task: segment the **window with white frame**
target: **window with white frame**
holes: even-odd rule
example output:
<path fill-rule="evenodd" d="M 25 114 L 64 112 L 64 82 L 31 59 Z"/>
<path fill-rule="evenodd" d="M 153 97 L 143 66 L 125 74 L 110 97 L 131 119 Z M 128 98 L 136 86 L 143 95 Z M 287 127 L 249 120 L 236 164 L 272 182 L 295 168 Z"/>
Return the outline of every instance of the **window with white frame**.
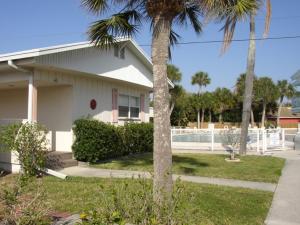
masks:
<path fill-rule="evenodd" d="M 140 98 L 138 97 L 126 95 L 120 94 L 119 97 L 119 107 L 118 105 L 119 113 L 119 117 L 122 118 L 139 118 L 140 106 Z"/>

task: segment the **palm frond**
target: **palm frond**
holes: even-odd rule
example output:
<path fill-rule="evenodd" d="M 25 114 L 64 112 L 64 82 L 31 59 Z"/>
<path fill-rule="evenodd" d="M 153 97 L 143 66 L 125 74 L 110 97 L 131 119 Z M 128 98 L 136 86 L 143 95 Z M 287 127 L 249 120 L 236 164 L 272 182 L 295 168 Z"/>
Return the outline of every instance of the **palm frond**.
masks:
<path fill-rule="evenodd" d="M 95 43 L 96 46 L 108 48 L 116 42 L 116 37 L 131 37 L 135 35 L 138 31 L 139 26 L 141 21 L 141 15 L 137 11 L 133 10 L 131 11 L 127 11 L 123 13 L 114 14 L 111 18 L 95 21 L 90 27 L 88 33 L 90 40 Z"/>
<path fill-rule="evenodd" d="M 109 5 L 107 1 L 108 0 L 82 0 L 81 3 L 83 6 L 83 7 L 87 8 L 90 12 L 97 14 L 99 14 L 107 10 L 108 10 Z"/>
<path fill-rule="evenodd" d="M 200 20 L 198 19 L 203 15 L 199 6 L 195 4 L 185 4 L 185 6 L 182 12 L 175 18 L 175 23 L 176 21 L 179 25 L 183 25 L 187 26 L 187 21 L 189 20 L 193 28 L 197 34 L 201 33 L 202 31 L 202 24 Z"/>
<path fill-rule="evenodd" d="M 263 36 L 266 38 L 267 37 L 270 30 L 271 15 L 272 11 L 271 2 L 270 0 L 266 0 L 266 11 L 265 26 L 264 32 Z"/>

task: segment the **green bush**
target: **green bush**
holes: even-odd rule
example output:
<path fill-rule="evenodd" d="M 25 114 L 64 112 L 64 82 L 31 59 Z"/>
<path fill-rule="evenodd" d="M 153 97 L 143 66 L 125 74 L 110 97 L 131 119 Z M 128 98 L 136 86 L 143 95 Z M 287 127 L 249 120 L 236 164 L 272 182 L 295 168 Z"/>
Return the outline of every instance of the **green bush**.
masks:
<path fill-rule="evenodd" d="M 126 153 L 129 154 L 141 153 L 146 152 L 151 152 L 153 149 L 153 125 L 149 123 L 140 123 L 142 124 L 134 123 L 128 123 L 122 127 L 118 128 L 122 130 L 123 141 L 127 151 Z"/>
<path fill-rule="evenodd" d="M 72 147 L 74 155 L 77 160 L 91 162 L 95 162 L 109 158 L 123 155 L 125 150 L 123 145 L 122 138 L 117 128 L 112 125 L 109 125 L 102 122 L 96 120 L 84 119 L 80 119 L 75 121 L 75 125 L 73 129 L 76 139 Z"/>
<path fill-rule="evenodd" d="M 0 143 L 1 151 L 12 151 L 17 152 L 18 159 L 19 159 L 22 172 L 26 176 L 33 176 L 38 174 L 44 169 L 45 165 L 47 146 L 48 142 L 46 137 L 47 131 L 44 127 L 37 123 L 27 122 L 23 124 L 12 124 L 2 128 L 0 132 Z"/>
<path fill-rule="evenodd" d="M 99 161 L 131 154 L 153 151 L 153 128 L 152 124 L 141 123 L 141 124 L 130 123 L 123 126 L 118 127 L 95 120 L 87 119 L 80 119 L 75 121 L 73 130 L 76 137 L 76 139 L 72 147 L 76 159 L 82 161 L 91 162 L 93 163 Z"/>

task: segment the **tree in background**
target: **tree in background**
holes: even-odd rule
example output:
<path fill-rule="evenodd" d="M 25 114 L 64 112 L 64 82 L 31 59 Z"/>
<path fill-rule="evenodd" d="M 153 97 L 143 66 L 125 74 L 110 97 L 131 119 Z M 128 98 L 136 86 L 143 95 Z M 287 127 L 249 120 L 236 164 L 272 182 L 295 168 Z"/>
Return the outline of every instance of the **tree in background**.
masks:
<path fill-rule="evenodd" d="M 245 84 L 245 89 L 242 114 L 242 123 L 241 128 L 240 147 L 239 152 L 242 156 L 246 154 L 247 146 L 247 141 L 249 122 L 251 111 L 253 92 L 253 86 L 255 71 L 254 73 L 255 65 L 256 49 L 255 36 L 256 38 L 255 31 L 255 17 L 257 13 L 257 9 L 254 8 L 250 14 L 250 33 L 249 40 L 250 38 L 249 44 L 247 62 L 247 69 L 245 81 L 246 85 Z M 265 1 L 266 3 L 266 12 L 265 27 L 264 36 L 267 36 L 270 27 L 271 11 L 271 0 L 257 0 L 257 6 L 258 8 L 262 6 Z"/>
<path fill-rule="evenodd" d="M 254 8 L 256 4 L 256 0 L 201 0 L 197 1 L 183 0 L 120 0 L 116 1 L 102 0 L 82 0 L 83 5 L 91 12 L 99 16 L 107 16 L 110 11 L 119 10 L 106 19 L 101 19 L 93 23 L 89 29 L 89 38 L 95 45 L 106 48 L 117 42 L 116 36 L 130 37 L 136 34 L 142 25 L 150 21 L 152 32 L 152 54 L 154 89 L 154 175 L 153 183 L 154 199 L 161 206 L 170 205 L 172 194 L 172 161 L 169 107 L 169 92 L 167 74 L 167 64 L 170 54 L 170 44 L 176 44 L 179 35 L 175 33 L 173 29 L 175 25 L 181 26 L 185 26 L 189 23 L 196 33 L 202 32 L 202 25 L 199 19 L 203 15 L 210 18 L 219 20 L 226 20 L 225 27 L 231 27 L 231 29 L 224 29 L 226 40 L 228 40 L 228 34 L 235 27 L 236 21 L 241 19 Z"/>
<path fill-rule="evenodd" d="M 191 80 L 192 85 L 198 85 L 199 88 L 198 93 L 200 96 L 203 90 L 201 89 L 204 87 L 205 87 L 211 83 L 211 79 L 209 77 L 208 73 L 200 71 L 201 72 L 198 72 L 192 76 L 192 82 Z"/>
<path fill-rule="evenodd" d="M 237 80 L 235 86 L 235 93 L 239 102 L 243 102 L 244 98 L 245 91 L 246 73 L 243 73 L 242 75 L 241 73 Z M 256 126 L 255 125 L 255 122 L 253 108 L 254 103 L 253 92 L 252 92 L 251 109 L 251 113 L 250 118 L 252 127 Z M 253 82 L 254 84 L 257 79 L 256 76 L 254 76 L 253 78 Z"/>
<path fill-rule="evenodd" d="M 295 90 L 294 86 L 291 84 L 289 84 L 287 80 L 279 80 L 277 84 L 278 89 L 279 93 L 279 105 L 277 115 L 277 126 L 280 126 L 280 116 L 283 103 L 284 98 L 290 99 L 294 96 L 296 91 Z"/>
<path fill-rule="evenodd" d="M 229 109 L 233 106 L 234 102 L 234 97 L 232 93 L 229 89 L 225 88 L 218 88 L 214 91 L 213 95 L 214 94 L 217 107 L 217 110 L 219 114 L 219 123 L 223 123 L 223 115 L 224 111 Z"/>
<path fill-rule="evenodd" d="M 279 98 L 279 92 L 278 88 L 274 83 L 271 78 L 267 77 L 260 77 L 255 84 L 255 97 L 257 100 L 258 101 L 262 102 L 262 109 L 261 126 L 264 127 L 265 125 L 265 121 L 267 105 L 275 101 Z"/>
<path fill-rule="evenodd" d="M 211 123 L 212 121 L 212 113 L 217 107 L 215 96 L 214 97 L 213 93 L 209 92 L 205 92 L 203 96 L 203 98 L 205 102 L 205 108 L 208 112 L 209 113 L 209 117 L 208 122 Z"/>
<path fill-rule="evenodd" d="M 211 80 L 209 77 L 208 73 L 206 73 L 201 71 L 199 72 L 198 72 L 192 76 L 192 82 L 191 80 L 192 85 L 198 85 L 199 88 L 198 93 L 198 98 L 201 98 L 202 92 L 202 88 L 208 86 L 206 85 L 210 84 Z M 202 109 L 202 115 L 201 117 L 204 117 L 203 110 L 203 108 L 199 108 L 197 112 L 197 128 L 199 129 L 201 127 L 200 125 L 200 113 Z M 201 101 L 200 99 L 199 102 Z"/>

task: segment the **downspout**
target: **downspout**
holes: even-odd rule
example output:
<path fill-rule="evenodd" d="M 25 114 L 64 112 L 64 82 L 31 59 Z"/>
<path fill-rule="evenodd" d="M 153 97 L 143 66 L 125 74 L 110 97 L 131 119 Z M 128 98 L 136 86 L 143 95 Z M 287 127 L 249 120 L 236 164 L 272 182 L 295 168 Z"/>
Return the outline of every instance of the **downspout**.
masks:
<path fill-rule="evenodd" d="M 33 76 L 32 71 L 27 70 L 16 65 L 12 60 L 8 60 L 8 66 L 17 71 L 20 72 L 29 74 L 29 84 L 28 89 L 29 87 L 28 94 L 28 121 L 31 122 L 32 122 L 32 102 L 29 100 L 32 99 L 33 91 Z"/>

